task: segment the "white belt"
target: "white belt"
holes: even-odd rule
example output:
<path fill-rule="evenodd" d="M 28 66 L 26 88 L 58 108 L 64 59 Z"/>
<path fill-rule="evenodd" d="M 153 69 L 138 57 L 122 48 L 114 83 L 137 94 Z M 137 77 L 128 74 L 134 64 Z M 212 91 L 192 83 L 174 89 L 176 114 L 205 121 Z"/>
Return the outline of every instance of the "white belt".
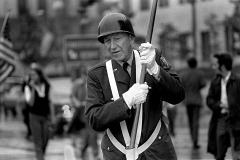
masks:
<path fill-rule="evenodd" d="M 138 155 L 145 151 L 154 141 L 157 137 L 159 132 L 160 132 L 161 126 L 161 117 L 154 131 L 147 141 L 145 143 L 138 147 L 133 149 L 134 150 L 130 150 L 130 151 L 119 142 L 113 135 L 108 128 L 107 133 L 107 134 L 110 140 L 116 148 L 120 150 L 122 153 L 127 155 L 128 154 L 135 154 L 135 157 L 138 157 Z"/>

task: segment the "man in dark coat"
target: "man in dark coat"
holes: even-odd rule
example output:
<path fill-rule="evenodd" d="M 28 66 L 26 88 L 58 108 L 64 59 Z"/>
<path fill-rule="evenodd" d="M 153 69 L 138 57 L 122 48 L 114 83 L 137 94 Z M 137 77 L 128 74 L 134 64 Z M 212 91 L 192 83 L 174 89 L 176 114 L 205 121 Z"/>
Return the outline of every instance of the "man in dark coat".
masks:
<path fill-rule="evenodd" d="M 231 147 L 233 160 L 240 160 L 240 76 L 232 72 L 232 59 L 229 54 L 223 53 L 225 54 L 218 54 L 214 55 L 214 61 L 213 66 L 215 70 L 216 68 L 217 73 L 214 79 L 212 80 L 207 98 L 207 106 L 211 109 L 213 113 L 210 122 L 208 137 L 208 146 L 207 151 L 213 154 L 217 160 L 224 160 L 228 147 L 232 146 Z"/>
<path fill-rule="evenodd" d="M 187 60 L 188 66 L 189 68 L 181 75 L 181 79 L 185 89 L 186 95 L 186 99 L 185 97 L 184 103 L 186 106 L 187 113 L 189 124 L 190 133 L 192 140 L 194 149 L 197 149 L 201 146 L 198 144 L 199 136 L 199 127 L 200 113 L 202 105 L 202 100 L 201 89 L 206 86 L 206 81 L 202 72 L 202 71 L 197 68 L 197 61 L 195 57 L 191 57 Z"/>
<path fill-rule="evenodd" d="M 130 20 L 124 15 L 120 13 L 111 13 L 104 17 L 99 24 L 98 29 L 99 34 L 98 39 L 112 56 L 110 61 L 100 63 L 91 68 L 88 73 L 87 84 L 87 101 L 85 113 L 89 123 L 95 131 L 106 131 L 103 137 L 101 145 L 104 160 L 123 160 L 127 159 L 150 160 L 157 160 L 161 159 L 176 160 L 177 158 L 167 127 L 163 121 L 162 104 L 163 100 L 169 103 L 174 104 L 180 103 L 184 98 L 185 94 L 183 86 L 177 74 L 168 64 L 160 52 L 154 49 L 150 43 L 143 43 L 140 47 L 140 52 L 133 49 L 135 35 Z M 129 145 L 129 136 L 131 132 L 135 114 L 136 105 L 143 103 L 141 107 L 142 111 L 139 117 L 141 117 L 138 124 L 141 128 L 137 133 L 136 143 L 135 144 L 136 148 L 132 150 L 127 149 Z M 139 69 L 143 63 L 148 68 L 145 77 L 144 84 L 137 83 L 139 75 Z M 129 66 L 124 71 L 124 62 L 127 62 Z M 116 85 L 117 91 L 113 90 Z M 114 93 L 118 92 L 119 97 Z"/>

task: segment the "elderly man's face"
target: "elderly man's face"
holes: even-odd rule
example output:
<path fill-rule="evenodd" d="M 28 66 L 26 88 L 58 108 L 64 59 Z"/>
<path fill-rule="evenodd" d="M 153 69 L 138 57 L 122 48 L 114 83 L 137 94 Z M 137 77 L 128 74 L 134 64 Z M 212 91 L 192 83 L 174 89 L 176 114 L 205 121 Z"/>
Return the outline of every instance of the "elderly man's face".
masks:
<path fill-rule="evenodd" d="M 126 61 L 131 57 L 132 51 L 133 48 L 132 48 L 134 41 L 134 37 L 126 33 L 113 33 L 115 34 L 111 34 L 104 37 L 104 44 L 107 49 L 111 54 L 113 59 L 117 61 Z"/>

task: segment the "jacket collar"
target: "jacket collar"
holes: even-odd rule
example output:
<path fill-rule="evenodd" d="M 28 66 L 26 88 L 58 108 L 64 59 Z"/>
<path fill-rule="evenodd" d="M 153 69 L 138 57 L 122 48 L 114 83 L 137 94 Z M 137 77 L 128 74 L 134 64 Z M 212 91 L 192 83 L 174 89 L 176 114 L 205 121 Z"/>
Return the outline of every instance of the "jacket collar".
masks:
<path fill-rule="evenodd" d="M 118 83 L 119 82 L 123 83 L 129 86 L 130 81 L 127 74 L 123 69 L 119 63 L 117 61 L 113 60 L 112 61 L 113 70 L 115 78 L 115 79 Z"/>
<path fill-rule="evenodd" d="M 228 82 L 233 81 L 236 79 L 236 76 L 232 71 L 228 80 Z M 221 83 L 222 74 L 221 76 L 221 74 L 217 74 L 216 77 L 218 77 Z"/>
<path fill-rule="evenodd" d="M 232 71 L 228 80 L 230 83 L 230 81 L 234 81 L 236 78 L 236 76 Z"/>

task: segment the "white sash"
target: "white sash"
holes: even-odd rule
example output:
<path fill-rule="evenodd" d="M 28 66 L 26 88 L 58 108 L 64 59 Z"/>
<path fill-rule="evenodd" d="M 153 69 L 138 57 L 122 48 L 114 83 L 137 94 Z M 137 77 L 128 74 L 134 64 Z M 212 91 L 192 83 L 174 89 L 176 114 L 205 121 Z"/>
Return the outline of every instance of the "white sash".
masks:
<path fill-rule="evenodd" d="M 118 99 L 119 97 L 119 95 L 115 79 L 113 72 L 112 64 L 111 60 L 110 60 L 106 62 L 107 74 L 108 72 L 108 77 L 110 84 L 113 97 L 114 101 Z M 127 147 L 130 143 L 130 136 L 128 131 L 127 128 L 125 120 L 120 122 L 121 129 L 124 139 L 124 140 Z M 111 132 L 108 128 L 107 131 L 107 132 Z"/>
<path fill-rule="evenodd" d="M 126 150 L 130 143 L 130 137 L 125 120 L 121 122 L 120 123 L 121 129 L 124 139 L 126 147 L 123 146 L 114 136 L 111 132 L 110 129 L 107 129 L 107 134 L 110 140 L 120 151 L 126 155 L 127 160 L 135 160 L 139 157 L 137 156 L 144 151 L 150 146 L 157 136 L 158 132 L 160 131 L 161 125 L 161 119 L 158 123 L 158 124 L 150 138 L 142 145 L 139 147 L 138 147 L 141 135 L 142 125 L 142 103 L 140 106 L 140 113 L 138 122 L 137 135 L 136 134 L 135 148 L 132 150 Z M 112 61 L 110 60 L 106 62 L 106 66 L 110 85 L 114 101 L 118 99 L 119 97 L 119 95 L 117 87 L 116 82 L 113 71 L 112 65 Z M 140 63 L 140 57 L 138 51 L 134 50 L 135 59 L 136 65 L 136 82 L 139 83 L 140 79 L 140 74 L 142 65 Z"/>

